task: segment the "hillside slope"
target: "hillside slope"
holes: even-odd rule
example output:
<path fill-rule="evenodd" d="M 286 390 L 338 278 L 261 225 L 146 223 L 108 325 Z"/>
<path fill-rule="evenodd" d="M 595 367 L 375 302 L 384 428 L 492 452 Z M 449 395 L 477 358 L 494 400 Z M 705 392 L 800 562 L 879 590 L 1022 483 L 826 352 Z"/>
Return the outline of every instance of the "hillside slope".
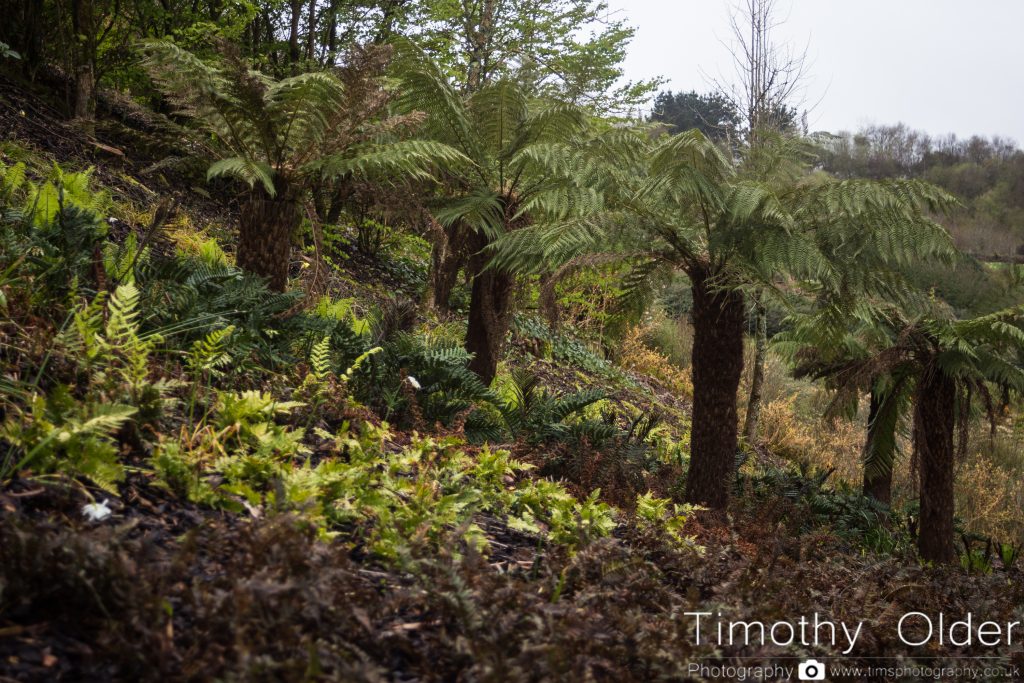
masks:
<path fill-rule="evenodd" d="M 767 452 L 742 464 L 728 515 L 714 515 L 674 503 L 688 457 L 689 411 L 685 372 L 634 348 L 633 362 L 612 362 L 569 331 L 553 332 L 530 314 L 516 321 L 510 353 L 493 388 L 483 386 L 466 372 L 460 313 L 438 318 L 415 299 L 428 267 L 422 243 L 406 239 L 372 259 L 345 242 L 330 248 L 328 278 L 312 296 L 305 291 L 317 254 L 296 254 L 292 292 L 275 294 L 232 266 L 232 203 L 213 203 L 193 168 L 157 169 L 136 144 L 168 144 L 123 114 L 98 127 L 95 139 L 49 117 L 45 105 L 29 93 L 3 86 L 0 120 L 10 131 L 0 150 L 5 175 L 0 280 L 7 314 L 0 324 L 0 419 L 0 676 L 15 680 L 494 680 L 699 680 L 718 677 L 708 666 L 774 666 L 811 656 L 866 666 L 879 657 L 954 664 L 959 657 L 991 655 L 983 644 L 909 647 L 898 638 L 898 619 L 910 611 L 1013 622 L 1024 599 L 1020 565 L 982 573 L 919 566 L 902 520 L 881 520 L 864 500 Z M 714 642 L 698 639 L 693 612 L 771 623 L 815 618 L 865 625 L 850 652 L 843 642 Z M 41 210 L 41 198 L 59 177 L 66 183 L 63 201 Z M 1024 666 L 1024 649 L 1016 638 L 998 662 Z M 28 180 L 16 188 L 8 171 L 21 163 Z"/>

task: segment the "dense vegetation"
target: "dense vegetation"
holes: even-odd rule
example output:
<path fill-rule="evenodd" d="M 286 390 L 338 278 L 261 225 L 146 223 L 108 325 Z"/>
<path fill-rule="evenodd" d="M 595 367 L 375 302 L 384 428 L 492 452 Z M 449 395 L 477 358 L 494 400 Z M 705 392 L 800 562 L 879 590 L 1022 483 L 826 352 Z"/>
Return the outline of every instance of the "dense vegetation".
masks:
<path fill-rule="evenodd" d="M 633 31 L 591 0 L 442 2 L 49 0 L 16 3 L 0 37 L 0 257 L 0 675 L 29 680 L 684 680 L 694 661 L 763 663 L 843 651 L 827 644 L 698 643 L 686 611 L 711 609 L 737 619 L 794 619 L 807 614 L 872 621 L 874 632 L 848 656 L 858 662 L 993 655 L 978 644 L 909 652 L 891 626 L 911 609 L 1012 620 L 1023 598 L 1019 550 L 1024 543 L 1020 400 L 1024 387 L 1024 293 L 1017 264 L 1024 191 L 1024 152 L 1003 139 L 933 140 L 902 125 L 850 134 L 809 133 L 783 91 L 748 89 L 742 102 L 725 93 L 659 93 L 648 121 L 626 115 L 654 95 L 658 82 L 621 83 L 621 63 Z M 1022 663 L 1018 643 L 997 652 L 1000 663 Z"/>

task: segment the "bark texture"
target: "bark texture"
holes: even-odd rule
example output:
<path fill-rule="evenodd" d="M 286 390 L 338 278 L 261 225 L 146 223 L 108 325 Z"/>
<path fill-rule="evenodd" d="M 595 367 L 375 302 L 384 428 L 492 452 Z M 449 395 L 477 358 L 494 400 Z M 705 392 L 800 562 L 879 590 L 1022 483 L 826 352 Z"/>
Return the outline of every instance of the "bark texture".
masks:
<path fill-rule="evenodd" d="M 255 195 L 243 204 L 240 215 L 239 239 L 237 253 L 237 265 L 242 269 L 267 279 L 269 287 L 275 291 L 284 291 L 287 286 L 292 236 L 301 219 L 297 203 L 289 199 L 273 199 Z"/>
<path fill-rule="evenodd" d="M 74 118 L 80 121 L 89 122 L 95 119 L 95 83 L 94 72 L 91 64 L 82 64 L 76 68 L 75 77 Z"/>
<path fill-rule="evenodd" d="M 757 437 L 759 420 L 762 402 L 762 391 L 764 382 L 765 366 L 765 360 L 767 349 L 767 317 L 766 310 L 758 297 L 754 304 L 755 330 L 755 354 L 752 372 L 751 384 L 743 432 L 747 443 L 753 445 Z"/>
<path fill-rule="evenodd" d="M 954 563 L 957 558 L 954 543 L 954 481 L 955 459 L 954 439 L 957 391 L 955 382 L 937 369 L 931 367 L 920 379 L 916 393 L 914 434 L 915 444 L 919 458 L 920 482 L 920 516 L 918 546 L 920 557 L 925 560 L 940 563 Z"/>
<path fill-rule="evenodd" d="M 431 305 L 439 312 L 446 313 L 450 311 L 450 300 L 452 292 L 458 279 L 459 272 L 465 260 L 465 251 L 459 247 L 460 236 L 458 231 L 453 228 L 444 229 L 439 227 L 432 246 L 431 263 L 431 279 L 430 283 L 432 292 Z"/>
<path fill-rule="evenodd" d="M 92 0 L 72 0 L 72 26 L 76 40 L 72 51 L 74 59 L 74 88 L 73 115 L 75 119 L 88 124 L 95 119 L 95 94 L 96 84 L 95 61 L 97 48 L 94 9 Z"/>
<path fill-rule="evenodd" d="M 713 509 L 724 509 L 728 502 L 731 475 L 733 471 L 738 444 L 737 392 L 743 368 L 743 341 L 745 310 L 743 297 L 740 292 L 712 288 L 706 271 L 690 272 L 693 296 L 692 314 L 694 333 L 692 368 L 694 395 L 692 421 L 690 470 L 687 477 L 685 497 L 687 502 L 701 504 Z"/>
<path fill-rule="evenodd" d="M 541 312 L 548 324 L 551 330 L 557 330 L 560 328 L 561 316 L 561 312 L 559 307 L 556 288 L 558 279 L 555 273 L 545 273 L 540 275 L 539 288 L 539 307 Z"/>
<path fill-rule="evenodd" d="M 471 239 L 473 253 L 469 260 L 469 267 L 472 278 L 472 289 L 465 349 L 474 355 L 468 368 L 478 375 L 485 384 L 489 384 L 495 376 L 498 362 L 502 356 L 505 340 L 511 320 L 515 275 L 502 269 L 486 268 L 488 255 L 482 252 L 487 243 L 486 238 L 476 232 Z"/>

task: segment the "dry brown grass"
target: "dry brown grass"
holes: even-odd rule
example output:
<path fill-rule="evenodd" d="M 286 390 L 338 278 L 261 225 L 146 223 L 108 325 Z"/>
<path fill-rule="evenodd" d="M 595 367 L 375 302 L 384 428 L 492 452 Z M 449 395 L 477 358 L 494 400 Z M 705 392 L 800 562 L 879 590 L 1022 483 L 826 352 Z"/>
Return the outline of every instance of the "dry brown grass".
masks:
<path fill-rule="evenodd" d="M 1007 426 L 1001 426 L 996 436 L 990 439 L 987 430 L 979 429 L 972 435 L 972 446 L 970 456 L 958 469 L 956 487 L 957 513 L 966 531 L 990 537 L 1000 541 L 1024 545 L 1024 436 Z"/>
<path fill-rule="evenodd" d="M 645 340 L 647 332 L 645 327 L 633 327 L 626 332 L 620 354 L 619 363 L 623 368 L 655 379 L 678 396 L 688 398 L 693 397 L 693 387 L 689 369 L 684 370 L 675 365 L 663 354 L 651 348 Z"/>
<path fill-rule="evenodd" d="M 763 443 L 774 453 L 792 461 L 807 464 L 822 470 L 834 470 L 833 476 L 854 486 L 862 477 L 860 454 L 863 447 L 864 431 L 859 424 L 844 420 L 807 420 L 800 417 L 795 409 L 796 395 L 786 398 L 778 399 L 763 405 L 760 426 L 760 436 Z"/>
<path fill-rule="evenodd" d="M 854 421 L 820 419 L 820 409 L 826 399 L 822 390 L 786 376 L 770 357 L 766 370 L 766 389 L 759 430 L 760 440 L 771 452 L 790 461 L 808 465 L 817 470 L 834 470 L 831 480 L 859 488 L 863 475 L 863 467 L 860 459 L 865 433 L 865 417 L 863 409 Z M 957 514 L 965 530 L 1002 541 L 1024 545 L 1024 421 L 1019 430 L 1003 425 L 995 439 L 990 439 L 986 428 L 977 427 L 972 435 L 970 457 L 958 467 L 956 483 Z M 894 475 L 893 491 L 895 504 L 899 505 L 912 499 L 916 492 L 910 469 L 910 443 L 903 437 Z M 746 387 L 741 387 L 740 406 L 745 407 Z"/>

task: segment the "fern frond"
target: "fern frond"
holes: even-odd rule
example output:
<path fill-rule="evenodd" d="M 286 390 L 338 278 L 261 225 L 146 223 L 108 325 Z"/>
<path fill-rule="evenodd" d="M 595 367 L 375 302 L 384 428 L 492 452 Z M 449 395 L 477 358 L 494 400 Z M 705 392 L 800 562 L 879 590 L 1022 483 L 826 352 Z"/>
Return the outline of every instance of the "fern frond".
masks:
<path fill-rule="evenodd" d="M 306 165 L 307 170 L 317 172 L 327 178 L 337 178 L 350 175 L 367 178 L 402 176 L 423 180 L 432 180 L 437 169 L 452 171 L 460 166 L 474 163 L 471 159 L 454 147 L 440 142 L 425 140 L 406 140 L 354 148 L 343 153 L 330 155 Z"/>
<path fill-rule="evenodd" d="M 274 197 L 276 193 L 273 178 L 274 171 L 269 164 L 251 159 L 236 156 L 222 159 L 211 164 L 207 171 L 207 180 L 223 176 L 233 177 L 244 182 L 251 188 L 255 187 L 258 182 L 270 197 Z"/>

